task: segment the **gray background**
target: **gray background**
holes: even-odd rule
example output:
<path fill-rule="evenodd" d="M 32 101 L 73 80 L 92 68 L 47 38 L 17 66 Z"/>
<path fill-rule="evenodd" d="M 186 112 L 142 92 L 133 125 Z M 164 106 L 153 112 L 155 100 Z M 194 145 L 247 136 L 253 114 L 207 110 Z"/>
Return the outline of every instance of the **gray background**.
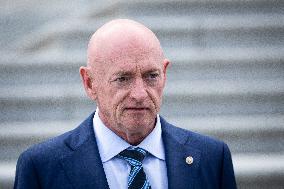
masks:
<path fill-rule="evenodd" d="M 88 115 L 95 110 L 95 104 L 88 99 L 84 93 L 78 71 L 79 67 L 86 63 L 86 49 L 89 36 L 102 24 L 114 18 L 131 18 L 143 23 L 154 31 L 160 40 L 166 55 L 171 61 L 161 114 L 167 119 L 178 126 L 218 138 L 227 142 L 232 152 L 234 166 L 239 189 L 277 189 L 284 188 L 284 23 L 284 1 L 242 0 L 196 0 L 184 1 L 170 0 L 166 1 L 160 0 L 129 1 L 123 0 L 109 1 L 87 0 L 0 0 L 0 172 L 0 189 L 12 188 L 16 161 L 20 153 L 32 144 L 60 134 L 75 127 Z"/>

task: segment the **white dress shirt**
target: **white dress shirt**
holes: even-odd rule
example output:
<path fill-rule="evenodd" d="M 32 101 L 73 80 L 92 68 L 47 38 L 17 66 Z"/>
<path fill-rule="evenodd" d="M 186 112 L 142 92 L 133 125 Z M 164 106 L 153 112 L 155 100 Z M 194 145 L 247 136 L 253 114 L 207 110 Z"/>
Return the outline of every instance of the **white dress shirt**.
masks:
<path fill-rule="evenodd" d="M 93 119 L 94 130 L 99 151 L 103 166 L 107 179 L 110 189 L 127 189 L 127 184 L 128 176 L 130 172 L 131 168 L 129 164 L 124 160 L 118 157 L 117 158 L 117 154 L 131 146 L 131 145 L 124 140 L 109 129 L 104 124 L 101 120 L 98 115 L 98 109 L 97 109 Z M 167 173 L 164 148 L 162 138 L 162 133 L 159 115 L 157 115 L 157 120 L 155 128 L 153 130 L 138 146 L 144 149 L 149 152 L 145 158 L 143 162 L 143 167 L 147 177 L 153 189 L 163 189 L 168 188 L 168 184 Z"/>

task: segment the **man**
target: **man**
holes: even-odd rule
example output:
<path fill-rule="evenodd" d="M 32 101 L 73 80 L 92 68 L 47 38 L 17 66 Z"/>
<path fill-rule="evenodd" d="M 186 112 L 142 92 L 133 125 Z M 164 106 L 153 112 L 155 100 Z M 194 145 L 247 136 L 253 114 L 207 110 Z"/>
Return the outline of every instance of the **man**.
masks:
<path fill-rule="evenodd" d="M 54 138 L 30 148 L 19 157 L 14 188 L 58 188 L 85 188 L 114 188 L 124 189 L 128 188 L 179 189 L 234 189 L 236 186 L 230 152 L 226 144 L 211 138 L 178 128 L 166 122 L 158 113 L 160 109 L 163 91 L 166 79 L 166 71 L 170 61 L 165 59 L 159 42 L 153 32 L 139 23 L 129 20 L 121 19 L 109 22 L 96 31 L 90 40 L 88 48 L 88 59 L 87 66 L 79 69 L 87 95 L 97 103 L 97 110 L 92 114 L 77 128 L 58 137 Z"/>

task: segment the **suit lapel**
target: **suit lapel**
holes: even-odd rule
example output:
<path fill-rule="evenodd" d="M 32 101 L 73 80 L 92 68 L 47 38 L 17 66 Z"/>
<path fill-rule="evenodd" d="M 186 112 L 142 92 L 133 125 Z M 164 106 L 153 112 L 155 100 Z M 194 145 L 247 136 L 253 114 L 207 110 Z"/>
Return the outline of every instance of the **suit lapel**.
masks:
<path fill-rule="evenodd" d="M 92 188 L 100 188 L 105 189 L 109 188 L 107 182 L 107 181 L 99 153 L 93 130 L 93 124 L 92 122 L 93 114 L 83 122 L 79 127 L 74 130 L 69 138 L 65 142 L 67 146 L 71 149 L 69 153 L 64 155 L 61 160 L 61 163 L 66 174 L 72 184 L 75 188 L 83 188 L 87 189 Z"/>
<path fill-rule="evenodd" d="M 166 122 L 162 117 L 161 119 L 162 131 L 162 135 L 165 148 L 166 162 L 167 167 L 168 185 L 168 189 L 193 189 L 198 176 L 198 171 L 200 160 L 200 151 L 190 146 L 190 137 L 187 131 L 182 130 L 175 127 Z M 186 164 L 186 158 L 190 156 L 193 158 L 193 164 Z"/>

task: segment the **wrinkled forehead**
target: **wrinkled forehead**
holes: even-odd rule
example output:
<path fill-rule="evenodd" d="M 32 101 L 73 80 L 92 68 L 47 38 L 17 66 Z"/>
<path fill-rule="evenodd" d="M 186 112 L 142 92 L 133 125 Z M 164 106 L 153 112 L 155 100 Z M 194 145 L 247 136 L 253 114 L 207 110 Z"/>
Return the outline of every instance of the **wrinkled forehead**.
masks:
<path fill-rule="evenodd" d="M 126 45 L 116 46 L 109 47 L 103 58 L 103 60 L 105 60 L 114 64 L 124 62 L 135 64 L 140 63 L 144 63 L 151 62 L 152 64 L 156 64 L 156 63 L 161 61 L 162 57 L 160 53 L 153 47 L 146 45 L 142 45 L 132 44 L 130 43 Z"/>
<path fill-rule="evenodd" d="M 113 72 L 122 71 L 131 71 L 135 72 L 137 68 L 142 72 L 150 70 L 158 69 L 162 69 L 163 65 L 163 58 L 160 52 L 155 49 L 155 47 L 152 47 L 145 43 L 144 45 L 132 43 L 123 44 L 122 45 L 118 44 L 117 46 L 113 44 L 107 44 L 108 48 L 104 50 L 104 52 L 99 55 L 92 67 L 98 71 L 102 74 Z"/>
<path fill-rule="evenodd" d="M 130 55 L 120 56 L 114 59 L 109 59 L 109 61 L 103 62 L 99 65 L 102 74 L 105 75 L 110 75 L 118 73 L 129 73 L 134 74 L 138 72 L 141 73 L 152 71 L 162 71 L 163 66 L 162 62 L 164 61 L 158 56 L 153 56 L 148 53 L 144 53 L 146 54 L 138 54 L 141 56 Z"/>

